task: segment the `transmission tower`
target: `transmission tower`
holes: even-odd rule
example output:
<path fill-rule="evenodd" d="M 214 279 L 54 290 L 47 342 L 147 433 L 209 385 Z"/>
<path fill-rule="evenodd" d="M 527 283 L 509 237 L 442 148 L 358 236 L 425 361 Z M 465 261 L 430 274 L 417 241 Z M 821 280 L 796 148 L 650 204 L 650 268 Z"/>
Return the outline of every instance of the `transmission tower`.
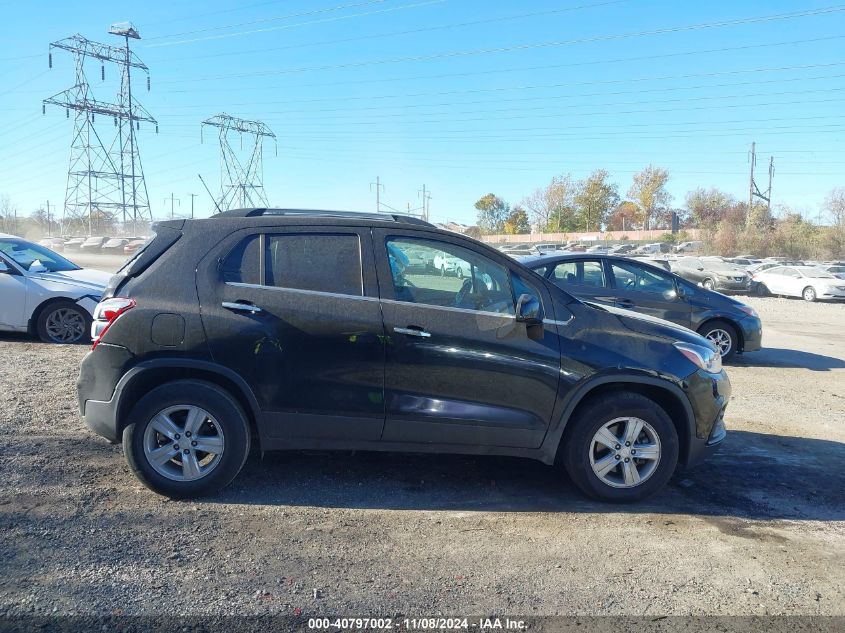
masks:
<path fill-rule="evenodd" d="M 203 125 L 219 128 L 219 137 L 221 157 L 221 175 L 220 198 L 217 205 L 220 210 L 227 210 L 237 208 L 264 207 L 269 206 L 263 184 L 263 138 L 272 138 L 276 144 L 276 136 L 264 122 L 244 120 L 222 113 L 201 122 L 201 141 Z M 244 166 L 230 142 L 230 133 L 239 133 L 241 151 L 243 148 L 243 139 L 245 134 L 248 138 L 247 144 L 252 143 L 252 148 L 248 162 Z"/>
<path fill-rule="evenodd" d="M 756 165 L 756 142 L 753 142 L 749 155 L 750 169 L 749 204 L 749 214 L 753 208 L 754 198 L 758 198 L 766 202 L 768 215 L 771 211 L 771 204 L 772 182 L 775 170 L 773 157 L 770 157 L 768 172 L 768 188 L 764 193 L 760 190 L 755 180 L 754 173 L 754 169 Z"/>
<path fill-rule="evenodd" d="M 139 223 L 145 224 L 152 221 L 151 212 L 139 154 L 136 134 L 142 120 L 158 127 L 156 120 L 132 97 L 131 68 L 147 74 L 147 90 L 150 86 L 148 68 L 129 48 L 129 39 L 141 39 L 137 31 L 130 23 L 114 24 L 108 32 L 125 38 L 125 47 L 116 47 L 91 41 L 78 34 L 50 44 L 49 65 L 52 69 L 52 52 L 54 48 L 70 52 L 74 55 L 76 78 L 74 86 L 43 101 L 42 110 L 45 114 L 47 104 L 64 108 L 69 119 L 71 110 L 75 112 L 64 210 L 62 220 L 62 234 L 80 231 L 90 233 L 111 225 L 119 218 L 123 223 L 123 228 L 135 234 Z M 85 70 L 88 59 L 100 61 L 101 80 L 105 80 L 105 63 L 114 63 L 120 68 L 121 82 L 116 104 L 94 98 Z M 112 119 L 116 131 L 107 137 L 100 134 L 95 126 L 96 115 Z"/>

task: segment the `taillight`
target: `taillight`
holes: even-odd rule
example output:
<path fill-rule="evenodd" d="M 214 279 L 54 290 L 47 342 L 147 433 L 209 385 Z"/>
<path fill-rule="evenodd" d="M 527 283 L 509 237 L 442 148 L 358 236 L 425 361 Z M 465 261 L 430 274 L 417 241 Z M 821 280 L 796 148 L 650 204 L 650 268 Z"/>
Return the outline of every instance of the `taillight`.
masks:
<path fill-rule="evenodd" d="M 135 300 L 130 298 L 115 297 L 101 301 L 97 306 L 94 311 L 91 333 L 92 343 L 92 349 L 96 348 L 97 345 L 112 323 L 121 315 L 135 306 L 136 304 Z"/>

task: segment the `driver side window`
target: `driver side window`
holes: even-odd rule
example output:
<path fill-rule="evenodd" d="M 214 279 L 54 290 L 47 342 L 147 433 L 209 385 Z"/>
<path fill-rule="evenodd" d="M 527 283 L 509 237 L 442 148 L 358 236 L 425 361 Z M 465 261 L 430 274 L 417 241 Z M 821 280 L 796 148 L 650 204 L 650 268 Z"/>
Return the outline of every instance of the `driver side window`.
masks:
<path fill-rule="evenodd" d="M 387 238 L 386 249 L 393 283 L 394 297 L 398 301 L 515 315 L 515 307 L 507 269 L 487 258 L 471 250 L 451 243 L 425 239 L 405 238 Z"/>

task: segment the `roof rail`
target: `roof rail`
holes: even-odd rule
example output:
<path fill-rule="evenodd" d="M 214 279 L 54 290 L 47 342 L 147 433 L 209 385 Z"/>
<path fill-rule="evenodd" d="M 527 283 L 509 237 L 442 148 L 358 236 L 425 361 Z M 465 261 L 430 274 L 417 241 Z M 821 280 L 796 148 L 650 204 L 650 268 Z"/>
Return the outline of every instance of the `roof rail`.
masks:
<path fill-rule="evenodd" d="M 266 216 L 313 217 L 359 219 L 373 220 L 411 224 L 433 227 L 434 225 L 422 219 L 408 215 L 347 211 L 267 208 L 248 208 L 246 209 L 234 209 L 214 214 L 211 218 L 230 217 L 257 217 Z"/>

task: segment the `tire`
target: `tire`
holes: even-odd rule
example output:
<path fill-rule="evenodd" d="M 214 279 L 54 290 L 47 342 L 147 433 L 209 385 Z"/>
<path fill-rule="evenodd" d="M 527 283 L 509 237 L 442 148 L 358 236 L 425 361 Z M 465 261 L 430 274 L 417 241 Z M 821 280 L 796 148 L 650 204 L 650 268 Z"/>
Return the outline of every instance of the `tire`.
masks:
<path fill-rule="evenodd" d="M 721 353 L 723 361 L 728 361 L 735 355 L 738 347 L 738 335 L 735 327 L 725 321 L 719 320 L 715 320 L 707 323 L 697 331 L 699 334 L 714 343 Z M 730 343 L 725 343 L 727 338 Z"/>
<path fill-rule="evenodd" d="M 762 283 L 758 283 L 756 287 L 756 295 L 760 297 L 766 297 L 770 295 L 768 288 Z"/>
<path fill-rule="evenodd" d="M 123 451 L 132 471 L 143 484 L 156 493 L 175 499 L 191 498 L 215 493 L 230 483 L 243 467 L 250 450 L 250 431 L 245 412 L 226 390 L 204 381 L 179 380 L 159 386 L 140 399 L 129 415 L 129 423 L 123 431 Z M 172 441 L 174 450 L 160 455 L 172 455 L 169 461 L 160 460 L 158 468 L 152 463 L 151 451 L 164 449 Z M 222 446 L 221 453 L 205 452 L 188 446 L 187 439 L 190 435 L 198 439 L 190 442 L 194 445 Z M 188 429 L 189 415 L 198 409 L 196 420 L 202 419 L 192 434 Z M 186 450 L 197 460 L 186 464 L 181 459 Z M 172 426 L 161 423 L 159 415 L 165 413 L 172 422 Z M 167 428 L 168 434 L 161 433 L 152 426 L 158 418 L 157 428 Z M 196 464 L 196 470 L 191 471 L 191 463 Z"/>
<path fill-rule="evenodd" d="M 715 291 L 715 285 L 712 279 L 708 278 L 706 278 L 702 283 L 703 287 L 708 290 L 713 291 Z"/>
<path fill-rule="evenodd" d="M 588 403 L 570 423 L 572 431 L 565 434 L 565 443 L 561 448 L 565 467 L 571 479 L 582 492 L 595 499 L 612 502 L 629 502 L 641 500 L 654 494 L 664 487 L 676 468 L 679 452 L 677 431 L 667 413 L 654 401 L 637 393 L 627 392 L 618 392 Z M 597 434 L 603 427 L 621 418 L 634 418 L 644 423 L 643 429 L 639 437 L 641 443 L 634 442 L 633 446 L 657 445 L 658 460 L 642 460 L 629 455 L 631 448 L 624 445 L 625 420 L 617 423 L 618 434 L 621 457 L 617 460 L 613 449 L 605 446 L 596 440 Z M 628 485 L 623 481 L 624 459 L 630 459 L 633 467 L 644 475 L 640 483 Z M 618 485 L 611 485 L 594 471 L 594 462 L 597 468 L 609 456 L 615 459 L 609 463 L 616 463 L 605 476 L 609 480 L 616 480 Z M 642 442 L 650 433 L 657 437 L 655 441 Z"/>
<path fill-rule="evenodd" d="M 817 295 L 815 289 L 811 286 L 807 286 L 809 287 L 804 288 L 802 292 L 802 296 L 805 301 L 810 302 L 815 302 L 817 299 Z"/>
<path fill-rule="evenodd" d="M 66 344 L 85 343 L 90 341 L 90 332 L 92 319 L 89 313 L 75 302 L 67 300 L 62 300 L 50 303 L 42 309 L 36 322 L 36 331 L 40 339 L 46 343 L 57 343 Z"/>

